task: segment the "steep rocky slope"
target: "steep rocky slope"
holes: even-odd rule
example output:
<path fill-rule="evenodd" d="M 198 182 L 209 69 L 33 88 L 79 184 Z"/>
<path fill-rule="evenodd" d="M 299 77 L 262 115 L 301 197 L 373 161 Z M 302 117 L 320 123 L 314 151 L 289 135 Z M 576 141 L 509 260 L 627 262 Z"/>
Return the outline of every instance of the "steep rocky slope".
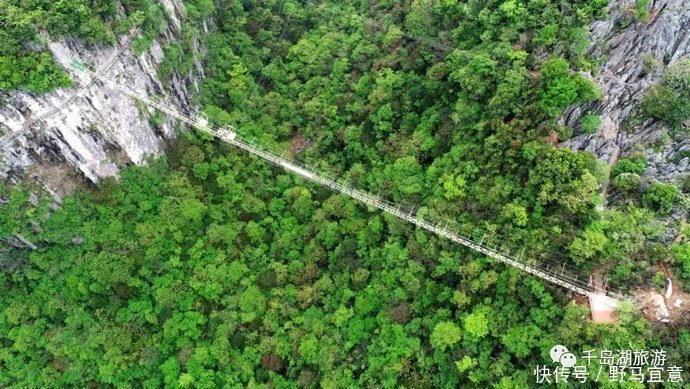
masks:
<path fill-rule="evenodd" d="M 40 176 L 40 167 L 73 166 L 92 182 L 102 177 L 116 175 L 119 166 L 129 162 L 141 163 L 147 155 L 161 153 L 163 139 L 174 136 L 174 122 L 166 118 L 164 122 L 154 125 L 145 119 L 153 112 L 120 93 L 103 86 L 94 85 L 82 92 L 77 77 L 72 75 L 76 87 L 39 96 L 23 92 L 2 95 L 8 104 L 0 108 L 0 128 L 2 132 L 2 149 L 3 161 L 1 175 L 13 179 L 20 178 L 20 172 L 32 171 Z M 169 82 L 169 88 L 165 89 L 156 76 L 157 65 L 163 60 L 164 54 L 160 44 L 176 41 L 180 33 L 180 19 L 185 12 L 181 1 L 162 1 L 170 17 L 171 22 L 159 42 L 154 41 L 150 49 L 137 57 L 129 50 L 124 50 L 104 75 L 115 78 L 136 90 L 152 96 L 165 96 L 167 102 L 188 112 L 192 109 L 190 105 L 190 90 L 195 89 L 197 80 L 190 74 L 181 75 L 175 72 Z M 57 62 L 66 67 L 72 58 L 78 58 L 96 69 L 101 69 L 126 42 L 127 36 L 121 36 L 118 47 L 88 47 L 78 38 L 49 43 L 49 47 Z M 26 125 L 58 105 L 60 110 L 28 127 Z"/>
<path fill-rule="evenodd" d="M 603 93 L 602 101 L 584 106 L 571 107 L 564 115 L 564 122 L 577 130 L 580 116 L 586 113 L 601 114 L 602 123 L 597 133 L 592 135 L 581 134 L 562 144 L 566 147 L 591 151 L 610 164 L 639 144 L 643 145 L 649 164 L 646 175 L 668 181 L 688 170 L 689 158 L 678 158 L 678 153 L 690 149 L 690 138 L 679 137 L 660 147 L 652 148 L 667 134 L 662 125 L 650 120 L 628 131 L 623 129 L 647 89 L 659 81 L 663 71 L 661 67 L 651 71 L 645 68 L 645 58 L 654 58 L 660 63 L 674 63 L 690 55 L 690 7 L 685 0 L 651 0 L 649 7 L 650 18 L 646 21 L 631 20 L 636 0 L 613 0 L 609 19 L 592 23 L 590 54 L 603 60 L 595 78 Z M 10 103 L 0 108 L 0 129 L 4 138 L 13 138 L 1 145 L 4 163 L 0 172 L 1 176 L 13 178 L 31 166 L 52 166 L 64 162 L 75 167 L 88 179 L 94 181 L 101 177 L 115 175 L 122 163 L 141 163 L 146 155 L 160 153 L 163 139 L 174 135 L 174 122 L 168 119 L 159 128 L 146 121 L 147 113 L 130 98 L 104 87 L 92 87 L 82 97 L 77 97 L 60 112 L 26 129 L 23 125 L 73 96 L 75 89 L 63 90 L 42 96 L 20 93 L 1 96 Z M 177 40 L 185 9 L 179 0 L 163 0 L 163 4 L 170 17 L 169 27 L 160 43 L 155 41 L 149 51 L 137 57 L 126 49 L 106 74 L 110 76 L 119 75 L 120 81 L 150 95 L 167 94 L 156 75 L 156 68 L 163 58 L 161 43 Z M 109 60 L 118 47 L 87 48 L 80 40 L 69 39 L 49 45 L 58 62 L 65 65 L 77 55 L 95 68 Z M 180 75 L 175 72 L 170 82 L 168 102 L 188 112 L 193 110 L 190 104 L 190 93 L 198 80 L 192 75 Z M 197 64 L 197 74 L 203 74 L 201 67 Z"/>
<path fill-rule="evenodd" d="M 566 113 L 564 119 L 567 124 L 577 129 L 580 116 L 584 113 L 595 113 L 601 116 L 602 122 L 596 134 L 589 135 L 581 134 L 566 142 L 564 146 L 592 152 L 611 165 L 615 163 L 619 156 L 632 152 L 638 144 L 642 146 L 649 164 L 645 176 L 669 182 L 688 171 L 689 159 L 680 157 L 679 153 L 690 149 L 690 137 L 679 135 L 669 141 L 664 141 L 667 132 L 661 123 L 651 120 L 628 128 L 625 124 L 634 112 L 649 87 L 659 82 L 663 73 L 664 64 L 670 65 L 690 56 L 690 4 L 685 0 L 652 0 L 649 5 L 649 17 L 647 21 L 631 20 L 636 0 L 626 0 L 612 2 L 610 17 L 606 20 L 592 23 L 590 54 L 604 60 L 595 79 L 604 94 L 600 102 L 581 107 L 572 107 Z"/>

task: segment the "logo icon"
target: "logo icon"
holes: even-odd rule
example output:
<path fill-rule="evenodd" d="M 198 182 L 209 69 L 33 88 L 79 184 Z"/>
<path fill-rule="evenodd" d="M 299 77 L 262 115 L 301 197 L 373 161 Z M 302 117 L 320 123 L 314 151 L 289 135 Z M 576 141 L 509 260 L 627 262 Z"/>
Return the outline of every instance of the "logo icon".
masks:
<path fill-rule="evenodd" d="M 568 348 L 562 345 L 557 345 L 552 347 L 550 351 L 550 356 L 554 364 L 555 363 L 560 363 L 564 367 L 570 368 L 576 365 L 577 359 L 575 355 L 569 352 Z"/>

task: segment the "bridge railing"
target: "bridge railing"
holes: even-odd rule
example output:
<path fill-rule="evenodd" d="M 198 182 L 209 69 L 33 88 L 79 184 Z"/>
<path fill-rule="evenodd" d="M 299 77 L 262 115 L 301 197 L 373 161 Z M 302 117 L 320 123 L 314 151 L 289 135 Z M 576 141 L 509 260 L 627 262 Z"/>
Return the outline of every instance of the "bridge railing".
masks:
<path fill-rule="evenodd" d="M 521 257 L 515 258 L 495 247 L 492 248 L 470 238 L 451 231 L 432 220 L 416 216 L 413 208 L 405 209 L 399 205 L 380 198 L 369 193 L 358 190 L 330 178 L 326 178 L 324 174 L 315 171 L 297 163 L 278 156 L 254 143 L 247 143 L 235 135 L 232 139 L 225 140 L 247 151 L 310 180 L 314 181 L 368 205 L 382 210 L 436 234 L 500 261 L 580 294 L 587 295 L 593 292 L 590 279 L 573 272 L 572 267 L 564 263 L 555 264 L 546 262 L 533 262 Z"/>
<path fill-rule="evenodd" d="M 416 216 L 414 207 L 406 209 L 399 205 L 362 191 L 353 188 L 313 169 L 307 168 L 298 163 L 279 156 L 252 142 L 248 143 L 238 136 L 234 127 L 226 126 L 218 130 L 212 126 L 205 120 L 189 117 L 150 99 L 100 74 L 90 71 L 91 75 L 113 87 L 148 105 L 180 120 L 200 130 L 225 141 L 289 171 L 349 196 L 365 204 L 377 208 L 416 225 L 438 235 L 446 238 L 487 256 L 582 295 L 589 295 L 595 293 L 589 280 L 576 274 L 567 264 L 563 263 L 556 265 L 531 261 L 520 256 L 516 258 L 496 247 L 490 247 L 482 241 L 478 242 L 469 237 L 447 229 L 447 227 L 421 216 Z"/>

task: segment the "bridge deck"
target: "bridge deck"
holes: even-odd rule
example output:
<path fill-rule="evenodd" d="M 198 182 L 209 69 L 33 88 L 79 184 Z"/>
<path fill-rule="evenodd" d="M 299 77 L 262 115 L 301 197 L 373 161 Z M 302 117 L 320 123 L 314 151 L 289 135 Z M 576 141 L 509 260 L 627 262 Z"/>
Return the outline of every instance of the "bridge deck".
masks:
<path fill-rule="evenodd" d="M 200 118 L 191 118 L 171 108 L 154 101 L 109 78 L 105 77 L 102 73 L 88 70 L 76 62 L 73 67 L 76 71 L 88 73 L 92 78 L 97 79 L 112 87 L 201 131 L 209 134 L 272 163 L 305 178 L 344 194 L 365 204 L 379 209 L 416 225 L 421 228 L 443 237 L 549 282 L 558 285 L 576 293 L 587 296 L 608 306 L 615 307 L 618 303 L 617 299 L 594 291 L 590 288 L 590 284 L 585 280 L 564 272 L 565 266 L 552 267 L 531 263 L 521 257 L 515 258 L 467 237 L 462 236 L 423 218 L 418 217 L 411 212 L 403 212 L 400 206 L 389 202 L 365 192 L 357 190 L 317 172 L 278 156 L 252 143 L 247 143 L 240 137 L 232 126 L 228 126 L 218 129 L 208 124 L 207 120 Z"/>

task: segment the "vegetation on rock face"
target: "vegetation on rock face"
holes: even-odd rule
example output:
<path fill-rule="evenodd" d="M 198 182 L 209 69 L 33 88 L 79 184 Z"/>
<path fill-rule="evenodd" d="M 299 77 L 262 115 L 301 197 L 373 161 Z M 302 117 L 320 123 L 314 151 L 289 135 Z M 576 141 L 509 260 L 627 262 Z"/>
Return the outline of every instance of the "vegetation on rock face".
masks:
<path fill-rule="evenodd" d="M 21 88 L 34 92 L 46 92 L 58 87 L 66 87 L 71 85 L 71 81 L 67 75 L 59 66 L 54 63 L 52 57 L 45 52 L 20 55 L 13 49 L 12 42 L 0 42 L 0 90 L 10 90 Z M 4 38 L 0 30 L 0 40 Z"/>
<path fill-rule="evenodd" d="M 586 134 L 591 134 L 596 133 L 601 123 L 601 118 L 597 115 L 586 115 L 581 118 L 581 123 L 582 131 Z"/>
<path fill-rule="evenodd" d="M 641 108 L 644 115 L 653 118 L 660 120 L 672 128 L 679 128 L 690 115 L 690 103 L 684 98 L 679 96 L 672 90 L 665 86 L 662 85 L 658 86 L 653 86 L 647 93 L 642 103 Z"/>
<path fill-rule="evenodd" d="M 52 39 L 73 36 L 83 39 L 88 44 L 115 43 L 116 34 L 123 34 L 136 25 L 142 27 L 143 40 L 154 38 L 164 24 L 163 12 L 154 0 L 128 0 L 119 2 L 129 16 L 116 18 L 116 2 L 111 0 L 30 1 L 8 0 L 0 2 L 0 80 L 0 91 L 20 89 L 41 93 L 72 85 L 69 78 L 62 68 L 54 62 L 50 54 L 46 52 L 44 42 L 48 36 Z"/>
<path fill-rule="evenodd" d="M 33 203 L 26 187 L 0 187 L 0 237 L 20 234 L 37 245 L 37 249 L 9 247 L 2 262 L 0 312 L 0 384 L 34 387 L 95 385 L 169 387 L 474 387 L 500 383 L 504 387 L 523 387 L 534 384 L 533 367 L 550 363 L 548 351 L 554 344 L 565 344 L 572 350 L 665 348 L 671 365 L 690 359 L 690 333 L 686 330 L 670 331 L 627 312 L 616 325 L 594 326 L 587 318 L 587 309 L 569 301 L 565 292 L 391 217 L 375 211 L 204 137 L 189 136 L 171 143 L 166 159 L 123 170 L 120 180 L 105 180 L 91 191 L 66 197 L 54 212 L 46 198 Z M 464 234 L 485 233 L 485 242 L 513 249 L 526 248 L 525 255 L 536 260 L 558 258 L 588 269 L 610 270 L 608 276 L 632 286 L 657 272 L 652 262 L 673 260 L 688 280 L 686 247 L 682 242 L 666 253 L 650 243 L 660 235 L 652 211 L 634 205 L 598 212 L 595 205 L 609 171 L 591 155 L 554 147 L 552 137 L 561 131 L 554 120 L 568 104 L 598 98 L 598 90 L 577 71 L 591 66 L 584 54 L 587 22 L 603 14 L 606 0 L 444 1 L 428 6 L 420 2 L 347 2 L 315 4 L 287 0 L 280 2 L 188 1 L 187 36 L 199 36 L 206 50 L 201 101 L 213 122 L 235 124 L 242 135 L 279 148 L 363 189 L 415 207 L 421 215 L 456 220 Z M 188 38 L 165 49 L 168 58 L 158 70 L 161 77 L 189 68 Z M 647 162 L 635 157 L 614 167 L 615 185 L 632 191 Z M 649 188 L 640 204 L 665 213 L 671 203 L 668 188 Z M 215 31 L 199 35 L 199 22 L 213 16 Z M 124 5 L 140 11 L 147 1 Z"/>
<path fill-rule="evenodd" d="M 649 9 L 648 9 L 650 2 L 650 0 L 636 0 L 635 3 L 635 15 L 638 20 L 645 22 L 647 22 L 649 18 Z"/>
<path fill-rule="evenodd" d="M 627 173 L 642 174 L 647 166 L 647 162 L 643 155 L 639 154 L 633 154 L 625 158 L 620 159 L 614 167 L 611 172 L 613 176 L 617 176 L 621 174 Z"/>
<path fill-rule="evenodd" d="M 643 199 L 646 205 L 653 209 L 662 211 L 663 212 L 669 212 L 675 204 L 680 195 L 680 190 L 673 184 L 667 184 L 656 182 L 651 184 L 646 191 Z"/>
<path fill-rule="evenodd" d="M 635 173 L 625 172 L 620 174 L 615 177 L 613 183 L 615 187 L 622 190 L 626 192 L 632 192 L 636 190 L 640 187 L 641 183 L 641 178 L 639 174 Z"/>
<path fill-rule="evenodd" d="M 690 118 L 690 59 L 686 59 L 669 66 L 666 70 L 661 84 L 651 87 L 647 92 L 641 104 L 641 111 L 644 116 L 660 120 L 672 130 L 676 130 L 682 128 L 683 124 Z"/>

